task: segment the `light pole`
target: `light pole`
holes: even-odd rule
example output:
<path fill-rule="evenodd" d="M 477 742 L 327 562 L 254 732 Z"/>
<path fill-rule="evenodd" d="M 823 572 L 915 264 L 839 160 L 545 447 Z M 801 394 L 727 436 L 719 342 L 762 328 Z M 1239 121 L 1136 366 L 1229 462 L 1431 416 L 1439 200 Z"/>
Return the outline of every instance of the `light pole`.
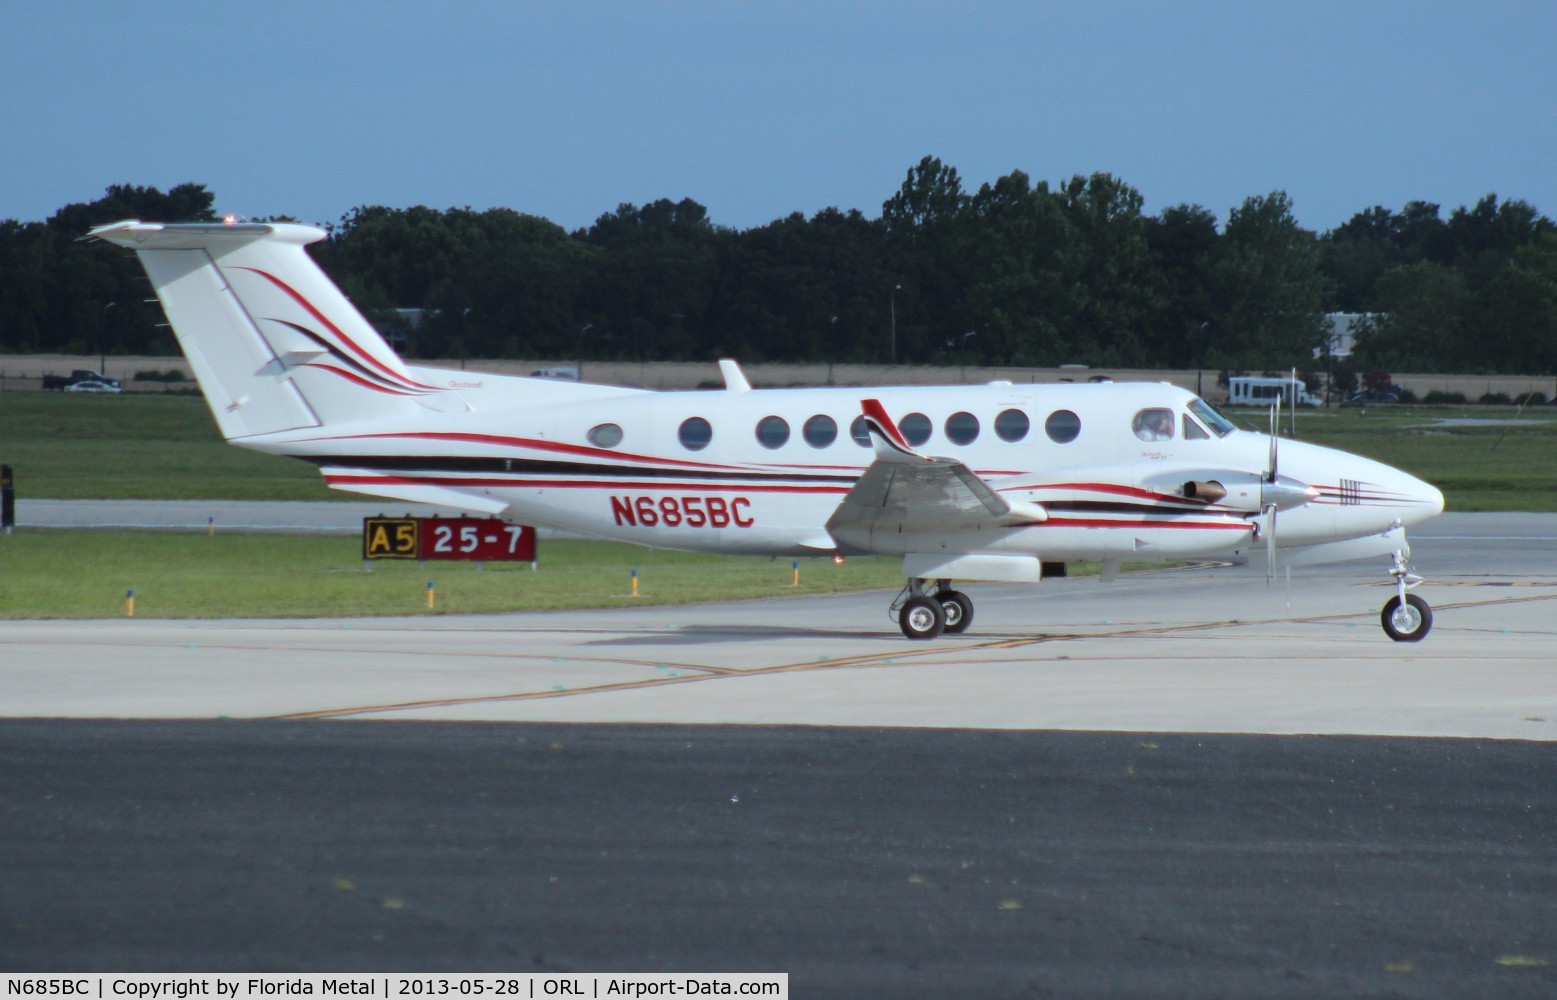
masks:
<path fill-rule="evenodd" d="M 968 341 L 972 338 L 976 337 L 976 331 L 969 330 L 962 337 L 959 345 L 959 350 L 961 362 L 961 372 L 960 381 L 966 384 L 966 353 L 968 346 Z"/>
<path fill-rule="evenodd" d="M 100 358 L 100 365 L 98 373 L 106 378 L 106 327 L 108 310 L 116 307 L 117 302 L 110 302 L 103 307 L 101 316 L 99 336 Z"/>
<path fill-rule="evenodd" d="M 891 304 L 890 308 L 891 324 L 891 361 L 894 366 L 897 362 L 896 343 L 895 300 L 896 292 L 901 290 L 901 284 L 895 284 L 891 294 Z"/>
<path fill-rule="evenodd" d="M 1206 345 L 1207 329 L 1210 321 L 1202 321 L 1198 327 L 1199 335 L 1198 339 L 1197 364 L 1197 387 L 1196 394 L 1203 398 L 1202 385 L 1202 375 Z"/>

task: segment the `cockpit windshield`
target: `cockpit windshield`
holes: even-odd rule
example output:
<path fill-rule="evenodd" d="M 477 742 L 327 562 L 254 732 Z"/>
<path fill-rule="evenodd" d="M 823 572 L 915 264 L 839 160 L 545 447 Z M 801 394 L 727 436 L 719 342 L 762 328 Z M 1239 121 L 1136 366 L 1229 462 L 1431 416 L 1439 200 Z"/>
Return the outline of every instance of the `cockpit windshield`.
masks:
<path fill-rule="evenodd" d="M 1188 404 L 1188 409 L 1197 417 L 1219 438 L 1225 437 L 1236 429 L 1234 425 L 1214 408 L 1197 397 Z"/>

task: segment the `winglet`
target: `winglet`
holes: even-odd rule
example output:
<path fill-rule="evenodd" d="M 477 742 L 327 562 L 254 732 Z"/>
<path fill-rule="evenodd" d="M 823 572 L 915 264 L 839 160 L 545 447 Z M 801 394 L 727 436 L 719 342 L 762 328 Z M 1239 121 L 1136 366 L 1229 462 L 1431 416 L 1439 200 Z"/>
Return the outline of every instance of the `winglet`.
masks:
<path fill-rule="evenodd" d="M 861 402 L 863 418 L 875 448 L 877 459 L 901 460 L 905 458 L 926 459 L 910 445 L 877 399 L 866 399 Z"/>

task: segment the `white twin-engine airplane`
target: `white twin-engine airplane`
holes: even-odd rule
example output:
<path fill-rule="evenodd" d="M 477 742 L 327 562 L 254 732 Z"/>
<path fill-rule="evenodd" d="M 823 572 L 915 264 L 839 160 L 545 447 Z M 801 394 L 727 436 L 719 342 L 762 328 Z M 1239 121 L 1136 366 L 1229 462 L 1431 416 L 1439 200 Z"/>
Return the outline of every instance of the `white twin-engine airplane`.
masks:
<path fill-rule="evenodd" d="M 925 640 L 970 626 L 974 606 L 952 581 L 1037 582 L 1074 560 L 1101 560 L 1107 580 L 1127 561 L 1216 558 L 1247 550 L 1258 539 L 1290 565 L 1392 555 L 1396 593 L 1382 611 L 1383 628 L 1396 641 L 1418 641 L 1431 629 L 1431 608 L 1413 589 L 1405 528 L 1441 513 L 1441 491 L 1395 468 L 1348 453 L 1293 441 L 1275 436 L 1240 430 L 1194 394 L 1168 384 L 1011 384 L 975 386 L 753 390 L 734 361 L 723 361 L 724 391 L 661 392 L 416 367 L 403 363 L 307 254 L 305 246 L 327 235 L 316 228 L 278 224 L 157 224 L 127 221 L 96 228 L 87 235 L 136 250 L 227 441 L 316 463 L 331 488 L 460 508 L 526 523 L 666 548 L 791 557 L 877 554 L 900 557 L 907 585 L 893 607 L 905 636 Z"/>

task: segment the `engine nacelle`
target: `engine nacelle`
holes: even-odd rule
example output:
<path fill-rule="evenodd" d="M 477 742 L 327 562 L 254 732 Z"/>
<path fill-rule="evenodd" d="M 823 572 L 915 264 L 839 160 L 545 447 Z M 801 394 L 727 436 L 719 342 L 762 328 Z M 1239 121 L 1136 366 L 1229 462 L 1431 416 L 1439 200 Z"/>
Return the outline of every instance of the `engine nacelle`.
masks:
<path fill-rule="evenodd" d="M 1318 496 L 1318 491 L 1309 485 L 1285 476 L 1278 476 L 1274 483 L 1259 475 L 1242 472 L 1218 472 L 1206 470 L 1212 474 L 1180 480 L 1170 489 L 1189 500 L 1257 515 L 1271 506 L 1282 511 L 1305 505 Z"/>

